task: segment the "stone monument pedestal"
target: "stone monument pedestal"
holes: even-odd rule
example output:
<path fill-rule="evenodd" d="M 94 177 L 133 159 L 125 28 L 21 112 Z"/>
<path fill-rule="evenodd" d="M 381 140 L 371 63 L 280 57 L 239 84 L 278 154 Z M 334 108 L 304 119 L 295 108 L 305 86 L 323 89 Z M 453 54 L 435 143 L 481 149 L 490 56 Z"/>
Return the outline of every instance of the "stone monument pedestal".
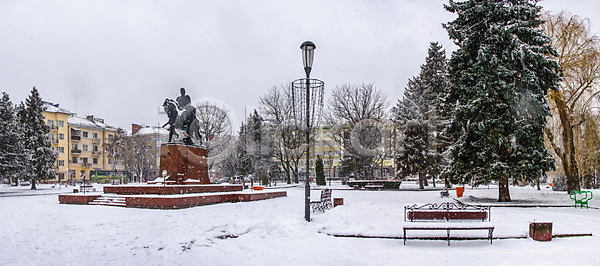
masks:
<path fill-rule="evenodd" d="M 167 177 L 164 184 L 171 185 L 211 184 L 208 173 L 207 154 L 206 149 L 196 146 L 177 143 L 169 143 L 165 144 L 162 144 L 160 150 L 160 175 L 165 171 L 167 172 Z"/>

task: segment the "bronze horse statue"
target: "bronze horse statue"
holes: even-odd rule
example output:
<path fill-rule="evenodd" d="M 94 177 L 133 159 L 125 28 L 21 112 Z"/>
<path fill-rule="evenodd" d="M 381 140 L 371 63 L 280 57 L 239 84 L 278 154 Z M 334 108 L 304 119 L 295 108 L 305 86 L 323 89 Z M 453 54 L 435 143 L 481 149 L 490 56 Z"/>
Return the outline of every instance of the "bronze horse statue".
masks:
<path fill-rule="evenodd" d="M 163 127 L 169 125 L 169 137 L 168 142 L 172 142 L 173 135 L 180 136 L 175 131 L 175 129 L 179 129 L 184 131 L 186 135 L 183 139 L 184 144 L 190 145 L 194 145 L 193 138 L 197 139 L 200 142 L 197 144 L 202 144 L 202 137 L 199 132 L 200 126 L 199 122 L 196 116 L 196 110 L 193 106 L 189 104 L 182 108 L 181 108 L 177 102 L 171 99 L 166 99 L 162 105 L 169 119 L 167 123 Z"/>

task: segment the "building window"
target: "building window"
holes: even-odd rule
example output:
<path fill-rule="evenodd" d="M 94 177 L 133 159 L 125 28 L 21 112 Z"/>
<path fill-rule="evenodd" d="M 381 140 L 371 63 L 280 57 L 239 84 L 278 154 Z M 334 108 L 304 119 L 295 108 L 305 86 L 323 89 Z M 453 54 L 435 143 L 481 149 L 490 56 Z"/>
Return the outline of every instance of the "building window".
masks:
<path fill-rule="evenodd" d="M 98 133 L 92 133 L 92 135 L 94 139 L 98 139 Z"/>
<path fill-rule="evenodd" d="M 82 137 L 87 138 L 88 138 L 88 132 L 84 131 L 82 133 Z"/>
<path fill-rule="evenodd" d="M 93 150 L 91 151 L 95 152 L 98 152 L 98 145 L 93 145 Z"/>
<path fill-rule="evenodd" d="M 55 121 L 57 122 L 57 126 L 60 127 L 64 127 L 64 121 L 60 120 Z"/>
<path fill-rule="evenodd" d="M 70 162 L 74 163 L 78 163 L 78 157 L 72 157 L 72 161 Z"/>
<path fill-rule="evenodd" d="M 93 164 L 98 164 L 98 158 L 93 158 L 92 160 Z"/>
<path fill-rule="evenodd" d="M 54 125 L 54 121 L 52 120 L 47 120 L 47 124 L 49 127 L 53 127 Z"/>
<path fill-rule="evenodd" d="M 60 153 L 64 153 L 64 147 L 57 147 L 57 151 Z"/>
<path fill-rule="evenodd" d="M 314 147 L 319 147 L 319 142 L 315 142 L 314 145 Z"/>
<path fill-rule="evenodd" d="M 78 150 L 78 144 L 72 144 L 72 150 Z"/>
<path fill-rule="evenodd" d="M 84 151 L 88 151 L 88 145 L 87 144 L 83 144 L 82 146 L 82 150 Z"/>
<path fill-rule="evenodd" d="M 49 133 L 48 136 L 49 139 L 52 140 L 54 139 L 55 135 L 54 133 Z"/>
<path fill-rule="evenodd" d="M 58 133 L 58 139 L 60 140 L 64 140 L 64 134 L 62 133 Z"/>
<path fill-rule="evenodd" d="M 64 166 L 64 160 L 58 160 L 58 166 Z"/>

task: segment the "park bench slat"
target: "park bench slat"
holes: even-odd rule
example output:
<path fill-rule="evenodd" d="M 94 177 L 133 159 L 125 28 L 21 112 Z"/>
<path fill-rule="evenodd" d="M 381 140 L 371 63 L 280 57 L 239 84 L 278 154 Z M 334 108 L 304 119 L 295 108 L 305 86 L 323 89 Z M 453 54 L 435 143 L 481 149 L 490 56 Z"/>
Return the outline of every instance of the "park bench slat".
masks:
<path fill-rule="evenodd" d="M 483 222 L 490 221 L 491 209 L 487 207 L 468 205 L 462 204 L 458 205 L 454 203 L 447 202 L 440 204 L 427 204 L 420 206 L 415 205 L 409 206 L 405 206 L 405 221 L 411 222 L 420 221 L 410 225 L 403 226 L 404 238 L 404 244 L 406 244 L 407 235 L 406 230 L 446 230 L 448 245 L 450 245 L 450 230 L 488 230 L 488 238 L 492 244 L 494 226 L 491 224 L 480 224 Z M 423 239 L 419 237 L 411 237 L 411 239 Z M 459 221 L 468 221 L 466 222 L 457 222 Z"/>

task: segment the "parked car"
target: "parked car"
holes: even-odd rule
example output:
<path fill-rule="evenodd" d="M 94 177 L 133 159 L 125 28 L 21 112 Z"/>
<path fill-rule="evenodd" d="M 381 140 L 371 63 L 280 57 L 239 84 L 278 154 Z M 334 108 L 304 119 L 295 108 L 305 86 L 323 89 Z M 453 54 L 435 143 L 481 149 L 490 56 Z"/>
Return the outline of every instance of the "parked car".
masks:
<path fill-rule="evenodd" d="M 23 180 L 19 182 L 21 186 L 29 186 L 31 185 L 30 181 Z"/>

